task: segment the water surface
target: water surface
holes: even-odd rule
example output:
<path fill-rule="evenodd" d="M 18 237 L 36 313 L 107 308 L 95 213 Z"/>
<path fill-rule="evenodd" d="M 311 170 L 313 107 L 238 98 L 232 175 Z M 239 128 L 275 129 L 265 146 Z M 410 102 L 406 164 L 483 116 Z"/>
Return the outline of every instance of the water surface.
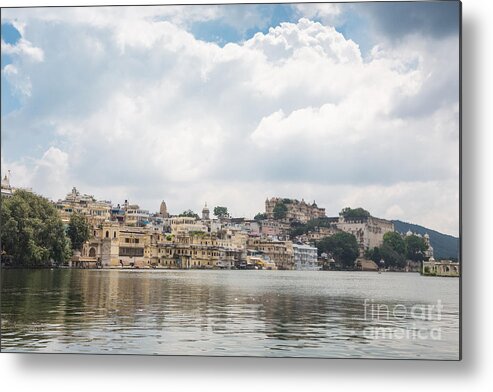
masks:
<path fill-rule="evenodd" d="M 49 352 L 184 355 L 333 357 L 459 359 L 459 280 L 452 278 L 424 277 L 413 273 L 266 271 L 65 270 L 1 270 L 1 351 L 16 352 L 32 351 Z"/>

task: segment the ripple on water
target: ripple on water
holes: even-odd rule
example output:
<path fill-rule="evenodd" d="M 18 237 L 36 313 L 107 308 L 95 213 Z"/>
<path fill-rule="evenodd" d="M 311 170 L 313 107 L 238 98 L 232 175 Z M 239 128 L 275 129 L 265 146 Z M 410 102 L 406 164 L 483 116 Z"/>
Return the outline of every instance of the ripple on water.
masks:
<path fill-rule="evenodd" d="M 459 303 L 457 279 L 431 279 L 412 274 L 337 273 L 280 271 L 101 271 L 78 270 L 31 271 L 10 270 L 2 272 L 2 351 L 82 352 L 105 353 L 279 356 L 458 359 L 459 341 Z M 443 310 L 441 320 L 421 321 L 407 315 L 403 319 L 377 320 L 365 317 L 363 305 L 365 298 L 390 307 L 397 305 L 435 304 L 437 300 L 442 300 Z M 376 339 L 366 335 L 369 328 L 383 328 L 410 331 L 440 329 L 441 340 L 386 337 Z M 46 279 L 47 272 L 59 279 Z"/>

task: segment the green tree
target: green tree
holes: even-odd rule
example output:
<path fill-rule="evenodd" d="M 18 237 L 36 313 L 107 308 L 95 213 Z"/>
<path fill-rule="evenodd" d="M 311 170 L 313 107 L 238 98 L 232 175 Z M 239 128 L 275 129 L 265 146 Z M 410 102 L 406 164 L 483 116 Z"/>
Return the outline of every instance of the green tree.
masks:
<path fill-rule="evenodd" d="M 384 243 L 379 249 L 380 255 L 382 260 L 383 259 L 385 263 L 385 267 L 393 267 L 399 269 L 403 268 L 406 264 L 404 254 L 400 254 L 389 245 Z"/>
<path fill-rule="evenodd" d="M 273 213 L 274 219 L 280 220 L 281 219 L 285 219 L 287 214 L 288 209 L 285 204 L 281 201 L 278 201 L 275 206 L 273 210 Z"/>
<path fill-rule="evenodd" d="M 425 242 L 424 239 L 415 235 L 405 236 L 406 250 L 406 256 L 409 260 L 416 261 L 422 261 L 424 256 L 424 252 L 426 251 L 428 247 Z"/>
<path fill-rule="evenodd" d="M 47 199 L 27 191 L 18 190 L 10 198 L 1 197 L 0 209 L 2 226 L 1 235 L 2 250 L 13 259 L 14 264 L 21 266 L 32 266 L 41 265 L 52 260 L 58 263 L 64 263 L 70 257 L 70 243 L 65 234 L 64 227 L 56 209 Z"/>
<path fill-rule="evenodd" d="M 254 218 L 254 220 L 259 221 L 266 220 L 267 218 L 267 214 L 265 213 L 257 213 Z"/>
<path fill-rule="evenodd" d="M 221 218 L 225 218 L 229 216 L 229 214 L 227 208 L 228 207 L 216 206 L 213 212 L 216 217 Z"/>
<path fill-rule="evenodd" d="M 331 254 L 335 261 L 346 268 L 354 268 L 354 263 L 359 254 L 359 250 L 356 237 L 352 234 L 344 232 L 339 232 L 329 237 L 325 237 L 316 243 L 318 249 L 319 255 L 323 253 Z"/>
<path fill-rule="evenodd" d="M 341 212 L 344 218 L 349 219 L 351 219 L 366 218 L 371 216 L 370 212 L 362 208 L 357 208 L 353 209 L 349 207 L 345 207 Z"/>
<path fill-rule="evenodd" d="M 71 215 L 67 231 L 68 236 L 70 239 L 72 245 L 72 249 L 80 251 L 84 243 L 89 239 L 90 235 L 90 230 L 89 226 L 84 217 L 79 214 L 75 213 Z"/>
<path fill-rule="evenodd" d="M 386 245 L 392 249 L 399 254 L 403 256 L 406 254 L 406 244 L 403 238 L 399 233 L 395 232 L 388 232 L 384 234 L 383 239 L 383 244 Z"/>
<path fill-rule="evenodd" d="M 379 247 L 374 247 L 374 248 L 369 250 L 365 252 L 365 256 L 366 258 L 371 260 L 378 264 L 382 258 Z"/>
<path fill-rule="evenodd" d="M 194 211 L 193 211 L 189 209 L 185 211 L 178 215 L 181 217 L 192 217 L 198 219 L 199 219 L 198 213 L 197 215 Z"/>

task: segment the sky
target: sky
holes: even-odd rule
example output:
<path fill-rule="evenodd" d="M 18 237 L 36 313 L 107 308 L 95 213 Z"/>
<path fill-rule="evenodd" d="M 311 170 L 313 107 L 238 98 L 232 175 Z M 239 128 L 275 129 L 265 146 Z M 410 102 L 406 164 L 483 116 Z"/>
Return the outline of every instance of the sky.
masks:
<path fill-rule="evenodd" d="M 121 204 L 126 199 L 154 212 L 164 199 L 171 214 L 190 209 L 199 212 L 206 201 L 210 207 L 225 205 L 234 216 L 252 217 L 263 210 L 266 197 L 278 196 L 315 201 L 332 217 L 346 206 L 365 208 L 378 217 L 416 223 L 454 236 L 459 234 L 459 3 L 452 1 L 418 3 L 353 3 L 244 5 L 2 9 L 1 32 L 1 166 L 2 176 L 10 169 L 12 186 L 24 187 L 57 201 L 75 187 L 98 198 Z"/>

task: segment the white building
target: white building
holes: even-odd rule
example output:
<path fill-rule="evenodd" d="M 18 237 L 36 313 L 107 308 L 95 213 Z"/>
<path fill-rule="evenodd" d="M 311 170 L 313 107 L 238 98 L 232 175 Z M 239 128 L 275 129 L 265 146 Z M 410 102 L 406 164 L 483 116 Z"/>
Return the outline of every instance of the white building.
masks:
<path fill-rule="evenodd" d="M 317 270 L 319 269 L 317 261 L 317 248 L 307 245 L 293 244 L 293 252 L 295 268 L 297 270 Z"/>
<path fill-rule="evenodd" d="M 5 175 L 5 176 L 1 182 L 1 195 L 7 197 L 11 197 L 13 193 L 13 190 L 10 184 L 10 181 L 7 175 Z"/>

